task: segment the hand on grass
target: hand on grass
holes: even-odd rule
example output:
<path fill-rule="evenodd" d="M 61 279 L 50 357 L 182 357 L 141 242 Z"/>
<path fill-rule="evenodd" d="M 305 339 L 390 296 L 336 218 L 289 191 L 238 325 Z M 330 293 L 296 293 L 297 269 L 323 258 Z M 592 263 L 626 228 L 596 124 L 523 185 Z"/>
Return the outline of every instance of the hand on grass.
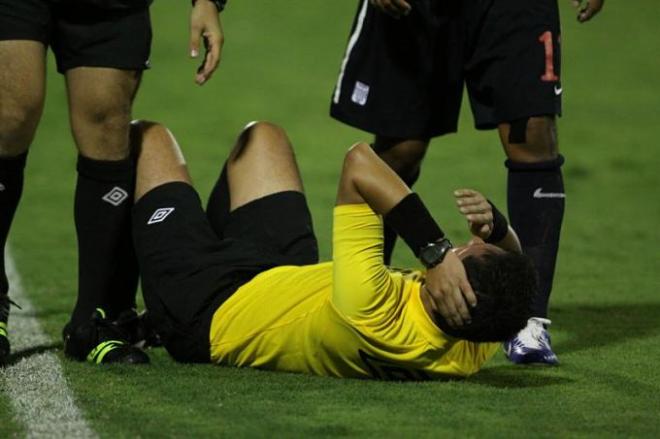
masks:
<path fill-rule="evenodd" d="M 197 0 L 192 9 L 190 17 L 190 54 L 191 58 L 198 58 L 200 50 L 200 43 L 203 41 L 205 52 L 204 60 L 197 70 L 195 81 L 198 85 L 202 85 L 210 79 L 212 75 L 219 65 L 224 38 L 219 16 L 219 12 L 215 4 L 208 0 Z"/>
<path fill-rule="evenodd" d="M 605 0 L 571 0 L 574 7 L 578 9 L 578 14 L 577 18 L 579 22 L 583 23 L 590 20 L 592 18 L 602 9 Z"/>
<path fill-rule="evenodd" d="M 482 194 L 472 189 L 459 189 L 453 192 L 456 199 L 456 203 L 460 212 L 467 220 L 471 234 L 485 240 L 490 236 L 493 230 L 493 215 L 491 206 Z"/>
<path fill-rule="evenodd" d="M 452 328 L 457 328 L 470 323 L 470 314 L 468 308 L 468 304 L 473 307 L 477 305 L 477 299 L 468 281 L 466 272 L 462 262 L 453 251 L 449 251 L 442 263 L 428 270 L 424 287 L 432 297 L 436 310 Z"/>
<path fill-rule="evenodd" d="M 410 4 L 407 0 L 370 0 L 371 4 L 385 13 L 395 18 L 400 18 L 409 14 L 412 8 Z"/>

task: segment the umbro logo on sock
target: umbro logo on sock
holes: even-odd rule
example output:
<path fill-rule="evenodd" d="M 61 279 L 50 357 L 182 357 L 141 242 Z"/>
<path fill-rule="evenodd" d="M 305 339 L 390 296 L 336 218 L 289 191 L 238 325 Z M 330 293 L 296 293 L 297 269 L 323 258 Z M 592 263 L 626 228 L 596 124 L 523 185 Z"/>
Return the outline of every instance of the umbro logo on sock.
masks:
<path fill-rule="evenodd" d="M 154 212 L 148 220 L 147 225 L 150 225 L 162 222 L 176 209 L 172 207 L 167 208 L 160 208 L 154 211 Z"/>
<path fill-rule="evenodd" d="M 565 198 L 565 194 L 563 193 L 542 192 L 542 188 L 540 187 L 534 191 L 533 196 L 535 198 Z"/>
<path fill-rule="evenodd" d="M 102 197 L 103 201 L 106 201 L 114 206 L 118 206 L 127 199 L 129 195 L 126 191 L 119 187 L 115 186 L 107 193 Z"/>

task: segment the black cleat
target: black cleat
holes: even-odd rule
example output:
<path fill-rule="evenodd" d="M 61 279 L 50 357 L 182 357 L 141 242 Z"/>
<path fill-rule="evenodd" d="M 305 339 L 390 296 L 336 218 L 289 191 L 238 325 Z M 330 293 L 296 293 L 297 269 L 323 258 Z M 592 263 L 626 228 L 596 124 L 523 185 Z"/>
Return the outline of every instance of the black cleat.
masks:
<path fill-rule="evenodd" d="M 126 335 L 129 343 L 138 348 L 143 349 L 162 346 L 162 342 L 159 336 L 154 329 L 149 320 L 147 311 L 140 313 L 133 309 L 127 309 L 119 314 L 119 316 L 111 323 Z"/>
<path fill-rule="evenodd" d="M 7 336 L 6 323 L 0 321 L 0 367 L 5 365 L 8 359 L 10 352 L 10 344 Z"/>
<path fill-rule="evenodd" d="M 10 305 L 14 305 L 20 309 L 21 308 L 6 295 L 1 295 L 0 298 L 0 366 L 4 366 L 7 362 L 11 351 L 8 336 L 8 318 L 10 307 Z"/>
<path fill-rule="evenodd" d="M 142 350 L 132 345 L 127 334 L 111 321 L 105 318 L 105 312 L 98 307 L 87 323 L 74 328 L 68 323 L 63 330 L 64 346 L 64 352 L 67 357 L 80 361 L 88 361 L 95 364 L 108 363 L 139 364 L 149 364 L 149 357 Z"/>

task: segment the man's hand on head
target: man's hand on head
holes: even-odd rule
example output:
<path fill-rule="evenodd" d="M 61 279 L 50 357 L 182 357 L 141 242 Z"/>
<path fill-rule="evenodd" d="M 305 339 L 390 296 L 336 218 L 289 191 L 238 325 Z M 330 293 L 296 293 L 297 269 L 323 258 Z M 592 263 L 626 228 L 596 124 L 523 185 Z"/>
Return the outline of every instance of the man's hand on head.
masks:
<path fill-rule="evenodd" d="M 424 286 L 432 298 L 437 311 L 451 327 L 458 328 L 470 323 L 469 307 L 474 307 L 477 303 L 476 297 L 468 281 L 466 272 L 462 261 L 450 250 L 446 255 L 442 263 L 428 270 Z"/>
<path fill-rule="evenodd" d="M 380 10 L 385 13 L 395 18 L 400 18 L 409 14 L 412 9 L 410 3 L 406 0 L 369 0 L 372 5 Z"/>
<path fill-rule="evenodd" d="M 579 22 L 583 23 L 590 20 L 592 18 L 602 9 L 605 0 L 571 0 L 574 7 L 578 9 L 578 14 L 577 18 Z"/>
<path fill-rule="evenodd" d="M 200 51 L 200 46 L 203 41 L 205 49 L 204 60 L 197 70 L 195 81 L 198 85 L 202 85 L 210 79 L 220 63 L 222 47 L 224 42 L 224 38 L 218 9 L 214 3 L 209 0 L 195 0 L 190 17 L 190 56 L 193 58 L 198 58 Z"/>
<path fill-rule="evenodd" d="M 489 238 L 493 230 L 493 214 L 491 205 L 481 193 L 471 189 L 459 189 L 454 192 L 457 206 L 460 212 L 466 218 L 471 234 L 485 240 Z"/>

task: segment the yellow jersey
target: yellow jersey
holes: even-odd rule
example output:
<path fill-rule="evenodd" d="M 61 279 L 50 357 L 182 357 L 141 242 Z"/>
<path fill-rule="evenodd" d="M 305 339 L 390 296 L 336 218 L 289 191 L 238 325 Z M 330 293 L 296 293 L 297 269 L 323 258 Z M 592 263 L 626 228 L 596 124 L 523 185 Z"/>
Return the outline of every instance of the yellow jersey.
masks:
<path fill-rule="evenodd" d="M 341 377 L 389 379 L 402 380 L 468 376 L 478 371 L 496 352 L 499 343 L 476 343 L 454 338 L 445 334 L 435 325 L 423 306 L 420 295 L 423 273 L 419 271 L 404 272 L 390 269 L 382 263 L 382 220 L 366 205 L 344 205 L 335 207 L 333 231 L 333 262 L 304 266 L 283 266 L 265 271 L 238 289 L 214 314 L 210 332 L 211 360 L 225 365 Z"/>

